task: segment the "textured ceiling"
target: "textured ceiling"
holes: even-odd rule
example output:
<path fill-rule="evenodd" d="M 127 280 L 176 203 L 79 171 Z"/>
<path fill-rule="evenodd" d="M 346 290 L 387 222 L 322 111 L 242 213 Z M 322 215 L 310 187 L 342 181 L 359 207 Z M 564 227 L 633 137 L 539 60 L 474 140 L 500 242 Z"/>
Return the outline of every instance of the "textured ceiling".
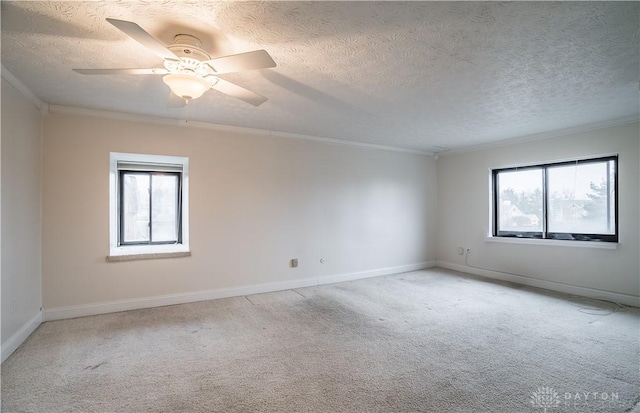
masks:
<path fill-rule="evenodd" d="M 428 151 L 463 148 L 523 136 L 638 115 L 640 104 L 640 2 L 274 2 L 152 1 L 16 2 L 2 1 L 2 64 L 43 101 L 53 104 L 183 119 L 386 145 Z M 212 90 L 183 109 L 167 109 L 168 88 L 157 75 L 84 76 L 73 72 L 71 68 L 107 68 L 162 67 L 162 60 L 106 22 L 106 17 L 134 21 L 168 45 L 177 33 L 189 33 L 200 37 L 212 57 L 265 48 L 277 63 L 275 68 L 220 76 L 270 98 L 257 108 Z"/>

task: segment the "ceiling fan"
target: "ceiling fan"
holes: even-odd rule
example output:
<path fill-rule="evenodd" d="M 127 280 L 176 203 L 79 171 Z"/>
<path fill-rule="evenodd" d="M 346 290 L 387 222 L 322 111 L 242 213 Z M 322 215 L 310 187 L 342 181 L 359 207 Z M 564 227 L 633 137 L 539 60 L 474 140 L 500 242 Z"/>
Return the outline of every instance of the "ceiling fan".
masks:
<path fill-rule="evenodd" d="M 275 67 L 276 63 L 265 50 L 259 50 L 227 56 L 212 58 L 202 47 L 201 41 L 197 37 L 186 34 L 179 34 L 174 37 L 174 44 L 166 46 L 159 41 L 134 22 L 107 18 L 108 22 L 138 42 L 163 59 L 165 67 L 157 68 L 111 69 L 72 69 L 76 72 L 87 75 L 129 74 L 136 75 L 163 75 L 163 80 L 171 90 L 172 94 L 180 98 L 176 101 L 174 97 L 170 96 L 169 106 L 183 106 L 191 100 L 199 97 L 209 90 L 213 89 L 257 106 L 265 102 L 267 98 L 218 77 L 221 74 Z"/>

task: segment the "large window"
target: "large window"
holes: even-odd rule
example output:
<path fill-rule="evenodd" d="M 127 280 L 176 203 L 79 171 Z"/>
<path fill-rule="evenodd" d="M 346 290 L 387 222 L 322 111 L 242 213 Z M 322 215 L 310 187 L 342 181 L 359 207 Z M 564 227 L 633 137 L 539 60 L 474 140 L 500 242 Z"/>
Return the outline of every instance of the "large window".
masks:
<path fill-rule="evenodd" d="M 617 155 L 599 158 L 521 167 L 498 169 L 492 171 L 493 193 L 493 236 L 506 237 L 618 242 L 617 201 Z"/>
<path fill-rule="evenodd" d="M 182 252 L 188 251 L 188 159 L 181 157 L 111 153 L 111 199 L 110 212 L 111 242 L 110 255 L 129 255 Z"/>

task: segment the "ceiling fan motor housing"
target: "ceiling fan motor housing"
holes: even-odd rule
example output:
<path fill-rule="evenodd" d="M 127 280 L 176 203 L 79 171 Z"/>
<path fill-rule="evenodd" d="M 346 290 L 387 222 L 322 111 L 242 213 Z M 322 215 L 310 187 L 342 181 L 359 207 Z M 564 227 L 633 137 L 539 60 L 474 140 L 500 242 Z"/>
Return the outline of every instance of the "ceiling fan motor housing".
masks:
<path fill-rule="evenodd" d="M 193 36 L 185 34 L 179 34 L 174 37 L 175 44 L 166 47 L 172 52 L 181 59 L 179 61 L 165 59 L 164 64 L 165 68 L 171 73 L 176 74 L 183 74 L 194 75 L 200 77 L 207 77 L 216 73 L 208 64 L 202 62 L 210 60 L 210 56 L 201 47 L 201 43 L 199 39 Z"/>
<path fill-rule="evenodd" d="M 183 58 L 190 58 L 202 61 L 211 59 L 209 55 L 203 50 L 201 41 L 196 37 L 185 34 L 179 34 L 174 37 L 174 44 L 167 47 L 170 50 L 177 56 Z"/>

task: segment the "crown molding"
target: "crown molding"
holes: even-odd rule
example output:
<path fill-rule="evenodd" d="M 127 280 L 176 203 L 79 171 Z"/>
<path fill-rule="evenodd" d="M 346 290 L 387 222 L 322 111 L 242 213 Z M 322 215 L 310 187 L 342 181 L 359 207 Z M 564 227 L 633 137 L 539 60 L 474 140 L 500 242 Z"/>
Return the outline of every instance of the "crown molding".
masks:
<path fill-rule="evenodd" d="M 533 141 L 541 140 L 638 122 L 640 118 L 635 115 L 603 121 L 509 139 L 440 152 L 427 151 L 341 139 L 268 130 L 177 119 L 102 110 L 59 105 L 51 105 L 41 100 L 2 64 L 2 77 L 24 96 L 28 101 L 36 106 L 43 114 L 52 113 L 79 115 L 119 120 L 143 122 L 162 125 L 187 127 L 191 128 L 269 136 L 310 141 L 363 148 L 430 156 L 437 160 L 440 157 L 447 157 L 465 153 L 479 151 Z"/>
<path fill-rule="evenodd" d="M 41 111 L 47 112 L 48 106 L 44 101 L 39 98 L 25 85 L 3 65 L 1 65 L 1 78 L 5 80 L 25 97 L 28 101 L 34 105 Z"/>
<path fill-rule="evenodd" d="M 638 115 L 635 115 L 596 122 L 588 124 L 570 127 L 542 133 L 527 135 L 520 137 L 502 140 L 500 141 L 466 147 L 438 153 L 439 157 L 448 157 L 454 155 L 508 146 L 516 144 L 547 139 L 554 138 L 579 133 L 639 122 L 640 118 Z"/>
<path fill-rule="evenodd" d="M 118 120 L 143 122 L 167 126 L 177 126 L 226 132 L 252 134 L 311 141 L 332 144 L 379 150 L 407 153 L 428 156 L 433 156 L 432 152 L 404 148 L 384 145 L 373 144 L 355 141 L 284 132 L 253 128 L 224 125 L 204 122 L 177 119 L 173 118 L 165 118 L 143 115 L 67 106 L 57 105 L 49 105 L 47 110 L 51 113 L 56 113 L 87 116 Z"/>

